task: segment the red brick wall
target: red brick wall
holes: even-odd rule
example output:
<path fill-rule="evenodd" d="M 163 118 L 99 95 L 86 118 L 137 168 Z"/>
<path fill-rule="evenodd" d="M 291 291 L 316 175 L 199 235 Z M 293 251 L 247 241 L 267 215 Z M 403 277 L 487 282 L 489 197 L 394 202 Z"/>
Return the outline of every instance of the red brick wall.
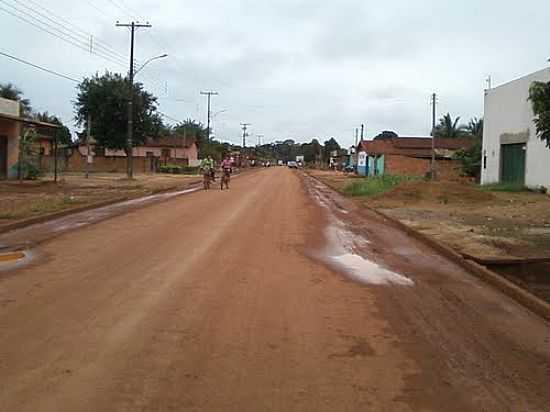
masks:
<path fill-rule="evenodd" d="M 112 173 L 116 172 L 123 173 L 127 171 L 127 159 L 124 157 L 112 157 L 94 156 L 93 162 L 90 166 L 90 172 L 103 172 Z M 84 172 L 86 167 L 86 157 L 81 155 L 78 151 L 74 151 L 70 157 L 58 156 L 58 170 L 68 172 Z M 135 173 L 150 173 L 150 158 L 142 157 L 136 157 L 132 160 Z M 54 158 L 51 156 L 41 156 L 41 169 L 44 171 L 52 172 L 54 168 Z M 166 164 L 175 164 L 184 166 L 188 165 L 188 159 L 167 159 Z M 166 161 L 160 158 L 157 165 L 163 165 Z"/>
<path fill-rule="evenodd" d="M 419 176 L 424 177 L 430 170 L 431 159 L 415 158 L 406 156 L 386 154 L 385 157 L 385 173 L 392 175 Z M 439 159 L 436 162 L 436 169 L 438 178 L 445 180 L 456 180 L 460 179 L 460 162 L 455 160 Z"/>

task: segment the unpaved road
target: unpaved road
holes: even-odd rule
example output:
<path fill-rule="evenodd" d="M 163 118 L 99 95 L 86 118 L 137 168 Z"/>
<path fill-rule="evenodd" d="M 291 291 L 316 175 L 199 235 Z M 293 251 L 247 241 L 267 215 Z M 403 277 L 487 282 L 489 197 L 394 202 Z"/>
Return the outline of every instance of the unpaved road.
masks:
<path fill-rule="evenodd" d="M 230 192 L 196 192 L 43 240 L 37 248 L 34 261 L 25 267 L 0 273 L 0 411 L 458 411 L 550 411 L 550 325 L 421 244 L 330 191 L 286 169 L 276 168 L 246 175 L 234 181 Z M 411 280 L 412 285 L 360 283 L 321 259 L 331 253 L 324 230 L 336 222 L 341 232 L 353 235 L 353 251 Z"/>

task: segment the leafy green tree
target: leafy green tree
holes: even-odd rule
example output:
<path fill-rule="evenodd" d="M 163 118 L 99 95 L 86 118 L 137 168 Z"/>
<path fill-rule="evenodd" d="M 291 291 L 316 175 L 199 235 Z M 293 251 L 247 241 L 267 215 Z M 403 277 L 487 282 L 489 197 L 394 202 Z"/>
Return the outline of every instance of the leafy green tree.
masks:
<path fill-rule="evenodd" d="M 70 131 L 62 122 L 57 116 L 51 115 L 47 112 L 40 113 L 39 112 L 34 115 L 35 119 L 42 122 L 49 123 L 61 126 L 62 127 L 58 129 L 44 128 L 38 128 L 38 133 L 49 136 L 56 137 L 58 144 L 65 145 L 69 145 L 71 142 L 71 135 Z"/>
<path fill-rule="evenodd" d="M 173 132 L 176 134 L 185 136 L 195 139 L 199 147 L 207 141 L 207 131 L 205 126 L 200 122 L 189 118 L 184 121 L 175 125 L 173 128 Z"/>
<path fill-rule="evenodd" d="M 77 87 L 78 94 L 75 103 L 75 119 L 78 125 L 87 128 L 88 115 L 90 112 L 92 119 L 92 134 L 99 145 L 111 149 L 127 151 L 128 110 L 129 88 L 128 79 L 118 74 L 106 72 L 102 75 L 97 74 L 90 78 L 84 79 Z M 133 117 L 134 123 L 134 130 L 133 141 L 134 145 L 139 145 L 144 143 L 147 137 L 157 137 L 163 124 L 156 106 L 157 98 L 150 93 L 144 90 L 142 83 L 135 83 L 133 87 L 134 93 Z"/>
<path fill-rule="evenodd" d="M 336 139 L 332 137 L 328 140 L 324 142 L 323 155 L 325 162 L 326 160 L 327 162 L 331 155 L 331 152 L 335 151 L 339 151 L 341 148 Z"/>
<path fill-rule="evenodd" d="M 529 99 L 532 103 L 533 111 L 535 115 L 534 121 L 538 137 L 545 142 L 547 147 L 550 148 L 550 82 L 533 82 L 530 87 L 529 92 Z"/>
<path fill-rule="evenodd" d="M 393 131 L 383 131 L 374 138 L 376 139 L 391 138 L 395 138 L 399 137 L 398 134 Z"/>
<path fill-rule="evenodd" d="M 479 119 L 475 117 L 471 119 L 465 130 L 471 135 L 479 139 L 483 139 L 483 132 L 484 122 L 483 118 Z"/>
<path fill-rule="evenodd" d="M 466 149 L 462 149 L 456 152 L 454 156 L 455 159 L 461 162 L 462 171 L 462 175 L 476 178 L 478 181 L 480 176 L 481 171 L 482 157 L 482 139 L 476 139 L 475 143 L 470 148 Z"/>
<path fill-rule="evenodd" d="M 11 83 L 0 83 L 0 97 L 12 100 L 18 101 L 21 106 L 21 117 L 27 117 L 31 115 L 32 111 L 30 100 L 23 97 L 23 92 L 21 90 Z"/>
<path fill-rule="evenodd" d="M 454 138 L 466 136 L 468 132 L 465 125 L 459 125 L 460 117 L 457 117 L 454 121 L 451 116 L 451 115 L 448 113 L 439 120 L 439 124 L 435 128 L 432 134 L 436 137 L 441 137 Z"/>

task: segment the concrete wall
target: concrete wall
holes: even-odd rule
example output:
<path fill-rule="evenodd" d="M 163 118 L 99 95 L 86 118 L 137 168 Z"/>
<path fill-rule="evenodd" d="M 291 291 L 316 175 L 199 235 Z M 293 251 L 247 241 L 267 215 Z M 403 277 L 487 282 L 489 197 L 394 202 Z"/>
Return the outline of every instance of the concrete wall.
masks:
<path fill-rule="evenodd" d="M 196 160 L 198 156 L 197 145 L 192 145 L 186 149 L 181 147 L 175 148 L 165 147 L 167 148 L 141 146 L 133 148 L 133 157 L 146 157 L 148 152 L 152 153 L 154 157 L 162 157 L 163 149 L 170 152 L 169 158 L 178 159 L 183 159 Z M 124 150 L 115 150 L 105 149 L 105 156 L 110 157 L 126 157 Z M 86 152 L 86 146 L 84 144 L 78 148 L 84 155 Z"/>
<path fill-rule="evenodd" d="M 482 155 L 486 157 L 486 167 L 482 167 L 481 184 L 498 183 L 500 179 L 500 168 L 501 142 L 509 142 L 526 143 L 526 172 L 525 181 L 527 186 L 534 186 L 543 185 L 550 188 L 550 149 L 536 136 L 536 130 L 533 120 L 534 116 L 528 96 L 529 87 L 533 81 L 550 81 L 550 67 L 519 79 L 487 91 L 485 95 L 485 101 L 483 149 Z"/>

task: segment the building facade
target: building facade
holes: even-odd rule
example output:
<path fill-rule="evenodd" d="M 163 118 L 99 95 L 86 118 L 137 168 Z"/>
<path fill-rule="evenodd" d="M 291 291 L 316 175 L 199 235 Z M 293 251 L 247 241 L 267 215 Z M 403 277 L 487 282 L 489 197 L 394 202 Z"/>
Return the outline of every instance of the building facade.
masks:
<path fill-rule="evenodd" d="M 550 82 L 550 67 L 503 85 L 486 91 L 484 109 L 484 126 L 481 184 L 502 183 L 512 183 L 523 184 L 530 187 L 544 186 L 550 189 L 550 150 L 537 135 L 535 125 L 533 120 L 535 116 L 529 100 L 529 88 L 534 81 Z"/>
<path fill-rule="evenodd" d="M 370 141 L 361 141 L 358 147 L 358 174 L 364 176 L 378 176 L 386 174 L 408 176 L 425 176 L 432 170 L 432 137 L 380 137 Z M 475 140 L 471 138 L 435 138 L 435 156 L 436 160 L 435 169 L 438 177 L 444 179 L 456 179 L 460 177 L 461 171 L 461 164 L 454 159 L 454 154 L 461 149 L 466 149 L 475 144 Z"/>

